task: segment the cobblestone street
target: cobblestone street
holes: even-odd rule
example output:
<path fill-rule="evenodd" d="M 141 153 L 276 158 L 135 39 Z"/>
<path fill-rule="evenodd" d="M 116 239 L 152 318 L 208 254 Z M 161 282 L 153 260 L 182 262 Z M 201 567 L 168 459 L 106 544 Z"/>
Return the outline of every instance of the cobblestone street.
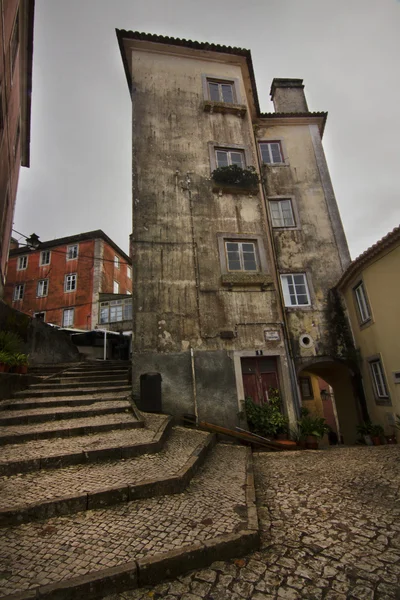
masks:
<path fill-rule="evenodd" d="M 254 455 L 258 510 L 262 539 L 261 550 L 242 559 L 215 563 L 208 569 L 194 572 L 154 587 L 108 596 L 107 600 L 143 600 L 149 598 L 169 600 L 241 600 L 294 600 L 302 598 L 310 600 L 391 600 L 400 598 L 400 446 L 383 446 L 379 447 L 358 447 L 276 454 L 264 453 Z"/>

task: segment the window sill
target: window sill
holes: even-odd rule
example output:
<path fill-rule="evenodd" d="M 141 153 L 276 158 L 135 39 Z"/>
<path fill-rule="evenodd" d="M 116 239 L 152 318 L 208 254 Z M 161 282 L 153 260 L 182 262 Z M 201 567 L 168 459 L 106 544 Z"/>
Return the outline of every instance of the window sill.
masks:
<path fill-rule="evenodd" d="M 255 187 L 245 187 L 237 185 L 228 184 L 220 183 L 213 181 L 212 186 L 212 191 L 215 193 L 224 193 L 238 195 L 256 195 L 259 193 L 259 189 L 258 185 Z"/>
<path fill-rule="evenodd" d="M 221 275 L 221 279 L 222 285 L 231 287 L 236 286 L 260 286 L 264 289 L 273 287 L 273 281 L 271 276 L 267 274 L 263 273 L 229 273 Z"/>
<path fill-rule="evenodd" d="M 376 405 L 383 406 L 392 406 L 392 403 L 390 398 L 389 397 L 385 398 L 379 398 L 375 397 L 375 401 Z"/>
<path fill-rule="evenodd" d="M 313 307 L 310 305 L 297 305 L 295 306 L 285 306 L 285 310 L 288 312 L 292 312 L 300 310 L 303 311 L 308 311 L 313 310 Z"/>
<path fill-rule="evenodd" d="M 267 171 L 271 168 L 276 167 L 289 167 L 291 163 L 287 162 L 282 162 L 284 163 L 262 163 L 262 167 Z"/>
<path fill-rule="evenodd" d="M 203 106 L 204 111 L 211 113 L 234 114 L 242 118 L 244 117 L 247 111 L 246 105 L 228 103 L 205 100 Z"/>
<path fill-rule="evenodd" d="M 360 329 L 361 330 L 363 330 L 369 327 L 374 324 L 374 322 L 372 318 L 369 318 L 368 320 L 359 323 Z"/>

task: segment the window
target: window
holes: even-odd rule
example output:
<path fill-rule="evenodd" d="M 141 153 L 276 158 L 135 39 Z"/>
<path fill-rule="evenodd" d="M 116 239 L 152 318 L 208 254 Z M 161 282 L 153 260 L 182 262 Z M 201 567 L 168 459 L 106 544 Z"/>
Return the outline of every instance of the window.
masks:
<path fill-rule="evenodd" d="M 127 266 L 127 277 L 130 279 L 132 279 L 132 271 L 131 267 Z"/>
<path fill-rule="evenodd" d="M 258 271 L 258 265 L 256 251 L 256 246 L 255 242 L 241 241 L 225 241 L 225 247 L 228 271 L 239 271 L 254 272 Z"/>
<path fill-rule="evenodd" d="M 259 144 L 262 160 L 263 163 L 268 164 L 278 164 L 284 162 L 281 144 L 279 141 L 275 141 L 271 142 L 262 142 Z"/>
<path fill-rule="evenodd" d="M 300 377 L 299 379 L 301 394 L 303 399 L 305 400 L 309 399 L 313 399 L 313 391 L 310 377 Z"/>
<path fill-rule="evenodd" d="M 47 279 L 42 279 L 44 280 L 39 280 L 37 286 L 37 297 L 44 297 L 48 295 L 48 286 L 49 280 Z"/>
<path fill-rule="evenodd" d="M 25 255 L 18 258 L 17 265 L 17 270 L 23 270 L 27 269 L 28 261 L 28 256 Z"/>
<path fill-rule="evenodd" d="M 369 361 L 373 379 L 375 394 L 377 399 L 388 400 L 389 396 L 384 373 L 381 361 L 379 358 Z"/>
<path fill-rule="evenodd" d="M 77 244 L 75 245 L 71 245 L 67 246 L 67 260 L 72 260 L 77 258 L 78 256 L 78 246 Z"/>
<path fill-rule="evenodd" d="M 45 322 L 45 311 L 41 311 L 43 312 L 35 312 L 33 313 L 33 317 L 40 321 Z"/>
<path fill-rule="evenodd" d="M 65 276 L 64 289 L 65 292 L 70 292 L 76 290 L 77 284 L 77 275 L 75 274 L 69 274 Z"/>
<path fill-rule="evenodd" d="M 102 302 L 100 305 L 100 324 L 117 322 L 122 321 L 130 321 L 132 318 L 132 299 L 121 299 L 107 302 Z"/>
<path fill-rule="evenodd" d="M 215 149 L 216 165 L 218 167 L 224 167 L 232 165 L 236 165 L 242 168 L 246 167 L 245 166 L 245 158 L 244 151 L 240 150 L 231 150 Z"/>
<path fill-rule="evenodd" d="M 354 289 L 356 299 L 361 323 L 364 323 L 371 319 L 371 316 L 368 302 L 363 282 L 360 282 Z"/>
<path fill-rule="evenodd" d="M 120 267 L 120 260 L 118 256 L 116 254 L 114 257 L 114 267 L 117 269 L 121 268 Z"/>
<path fill-rule="evenodd" d="M 119 282 L 118 282 L 114 280 L 113 285 L 113 292 L 114 294 L 118 294 L 119 292 Z"/>
<path fill-rule="evenodd" d="M 235 103 L 234 86 L 234 82 L 223 81 L 219 81 L 207 80 L 209 98 L 211 101 L 229 103 Z"/>
<path fill-rule="evenodd" d="M 49 265 L 51 260 L 51 252 L 49 251 L 42 251 L 40 254 L 40 266 L 42 266 Z"/>
<path fill-rule="evenodd" d="M 19 11 L 17 11 L 13 30 L 10 45 L 10 51 L 11 69 L 11 73 L 13 73 L 16 58 L 18 50 L 19 42 Z"/>
<path fill-rule="evenodd" d="M 69 309 L 64 309 L 63 313 L 62 326 L 65 327 L 69 327 L 73 326 L 74 320 L 74 308 L 67 308 Z"/>
<path fill-rule="evenodd" d="M 14 291 L 13 300 L 15 301 L 22 300 L 24 295 L 24 284 L 19 284 L 15 286 Z"/>
<path fill-rule="evenodd" d="M 270 200 L 269 203 L 272 222 L 272 226 L 276 228 L 295 227 L 296 225 L 293 213 L 292 203 L 290 199 L 283 199 L 281 200 Z"/>
<path fill-rule="evenodd" d="M 286 274 L 281 276 L 281 280 L 283 291 L 285 305 L 286 307 L 299 306 L 310 306 L 310 298 L 305 274 Z"/>

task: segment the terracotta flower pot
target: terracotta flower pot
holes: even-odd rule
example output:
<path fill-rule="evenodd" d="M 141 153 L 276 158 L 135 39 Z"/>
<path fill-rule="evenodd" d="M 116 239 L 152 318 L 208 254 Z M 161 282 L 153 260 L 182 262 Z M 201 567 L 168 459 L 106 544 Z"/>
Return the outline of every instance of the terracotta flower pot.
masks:
<path fill-rule="evenodd" d="M 374 446 L 382 445 L 381 444 L 381 440 L 379 436 L 371 436 L 372 441 Z"/>
<path fill-rule="evenodd" d="M 318 438 L 314 436 L 311 435 L 306 437 L 306 448 L 309 449 L 318 449 L 319 447 L 318 442 Z"/>
<path fill-rule="evenodd" d="M 8 372 L 9 370 L 9 366 L 4 363 L 0 363 L 0 372 Z"/>

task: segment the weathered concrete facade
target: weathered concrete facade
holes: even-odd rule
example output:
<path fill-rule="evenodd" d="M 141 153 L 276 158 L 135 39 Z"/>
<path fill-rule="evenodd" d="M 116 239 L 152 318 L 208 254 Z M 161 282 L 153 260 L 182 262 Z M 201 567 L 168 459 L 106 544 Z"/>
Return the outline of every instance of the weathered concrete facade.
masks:
<path fill-rule="evenodd" d="M 284 400 L 285 410 L 293 424 L 300 403 L 294 366 L 304 358 L 327 354 L 325 343 L 327 325 L 325 314 L 327 295 L 349 260 L 347 248 L 330 182 L 323 181 L 320 164 L 324 166 L 321 139 L 326 113 L 308 113 L 301 80 L 275 80 L 274 100 L 290 107 L 290 113 L 266 115 L 260 113 L 249 51 L 121 31 L 118 36 L 132 97 L 133 113 L 133 216 L 132 252 L 134 284 L 133 309 L 134 332 L 133 372 L 134 390 L 137 394 L 140 373 L 157 370 L 163 376 L 163 397 L 166 411 L 196 413 L 201 418 L 232 426 L 240 424 L 240 414 L 252 375 L 258 379 L 262 395 L 275 380 Z M 254 166 L 264 182 L 252 190 L 233 189 L 216 183 L 210 175 L 218 165 L 217 151 L 240 153 L 245 167 Z M 311 303 L 291 308 L 284 307 L 280 274 L 306 273 Z M 295 228 L 273 228 L 268 202 L 273 199 L 288 198 L 297 217 Z M 250 273 L 241 268 L 232 269 L 228 254 L 228 245 L 250 244 L 256 256 L 257 267 Z M 283 164 L 265 165 L 259 142 L 278 141 L 283 151 Z M 232 96 L 229 101 L 213 101 L 210 96 L 210 81 L 215 87 L 227 82 Z M 298 342 L 303 333 L 315 340 L 307 348 Z"/>

